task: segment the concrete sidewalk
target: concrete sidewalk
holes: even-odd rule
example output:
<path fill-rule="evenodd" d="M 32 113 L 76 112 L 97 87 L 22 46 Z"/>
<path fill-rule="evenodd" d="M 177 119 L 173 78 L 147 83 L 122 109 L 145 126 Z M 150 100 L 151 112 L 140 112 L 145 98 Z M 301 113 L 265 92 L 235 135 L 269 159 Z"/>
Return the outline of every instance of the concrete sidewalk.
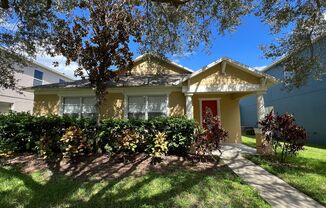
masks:
<path fill-rule="evenodd" d="M 263 199 L 264 198 L 272 207 L 276 207 L 303 208 L 325 208 L 317 202 L 301 192 L 291 186 L 279 178 L 271 174 L 255 164 L 241 156 L 241 153 L 247 153 L 252 154 L 256 152 L 255 149 L 246 146 L 241 144 L 235 145 L 224 145 L 222 149 L 223 154 L 221 156 L 224 162 L 240 177 L 249 184 L 254 187 L 255 187 Z"/>

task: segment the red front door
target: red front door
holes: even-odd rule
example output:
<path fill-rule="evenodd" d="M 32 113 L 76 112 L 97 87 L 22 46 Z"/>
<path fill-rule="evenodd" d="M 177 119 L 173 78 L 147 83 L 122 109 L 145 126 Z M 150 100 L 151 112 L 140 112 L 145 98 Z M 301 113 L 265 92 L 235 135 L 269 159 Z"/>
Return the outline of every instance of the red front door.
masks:
<path fill-rule="evenodd" d="M 210 111 L 214 117 L 218 115 L 218 101 L 216 100 L 202 100 L 201 103 L 201 122 L 203 121 L 206 113 L 206 111 Z"/>

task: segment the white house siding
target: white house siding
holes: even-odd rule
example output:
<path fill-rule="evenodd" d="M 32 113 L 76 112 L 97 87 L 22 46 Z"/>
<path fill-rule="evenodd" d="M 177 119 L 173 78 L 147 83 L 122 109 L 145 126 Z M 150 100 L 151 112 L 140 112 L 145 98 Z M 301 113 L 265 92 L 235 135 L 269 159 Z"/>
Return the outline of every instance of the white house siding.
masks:
<path fill-rule="evenodd" d="M 33 108 L 34 94 L 29 92 L 21 91 L 20 93 L 16 91 L 12 90 L 4 89 L 0 88 L 0 113 L 5 113 L 11 110 L 19 112 L 26 112 L 28 111 L 32 113 Z M 43 79 L 42 84 L 58 83 L 60 79 L 67 81 L 71 81 L 73 80 L 59 72 L 54 72 L 50 69 L 33 64 L 23 68 L 21 73 L 16 73 L 16 78 L 18 81 L 18 87 L 29 87 L 33 85 L 34 73 L 35 69 L 43 72 Z"/>

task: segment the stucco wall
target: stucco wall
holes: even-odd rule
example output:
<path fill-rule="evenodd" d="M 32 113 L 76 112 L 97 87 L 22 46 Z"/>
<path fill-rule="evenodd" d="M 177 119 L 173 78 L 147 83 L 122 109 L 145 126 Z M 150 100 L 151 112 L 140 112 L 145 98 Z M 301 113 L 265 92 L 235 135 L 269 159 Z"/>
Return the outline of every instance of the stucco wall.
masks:
<path fill-rule="evenodd" d="M 236 68 L 232 66 L 227 64 L 226 67 L 225 74 L 222 74 L 221 64 L 219 64 L 194 77 L 190 80 L 190 84 L 193 86 L 204 85 L 208 85 L 208 86 L 212 85 L 223 84 L 248 84 L 246 83 L 255 84 L 259 84 L 260 82 L 259 78 L 255 77 Z"/>
<path fill-rule="evenodd" d="M 136 62 L 134 66 L 130 71 L 130 74 L 133 75 L 139 75 L 158 74 L 188 74 L 189 72 L 183 69 L 172 64 L 167 63 L 163 61 L 157 62 L 159 61 L 152 60 L 154 61 L 144 61 Z M 125 73 L 127 72 L 126 70 L 122 70 L 118 73 Z"/>
<path fill-rule="evenodd" d="M 185 113 L 185 97 L 183 93 L 181 92 L 171 92 L 169 96 L 169 116 L 183 116 Z"/>
<path fill-rule="evenodd" d="M 239 101 L 236 99 L 232 99 L 230 94 L 196 94 L 193 96 L 194 118 L 196 121 L 200 122 L 200 98 L 220 98 L 220 105 L 221 121 L 223 128 L 229 132 L 229 137 L 226 142 L 227 143 L 237 143 L 241 142 L 241 135 L 240 118 Z"/>
<path fill-rule="evenodd" d="M 107 93 L 103 102 L 101 109 L 101 114 L 103 118 L 123 118 L 124 116 L 124 94 L 122 93 Z"/>
<path fill-rule="evenodd" d="M 33 111 L 35 115 L 50 115 L 48 114 L 57 115 L 59 112 L 59 96 L 54 94 L 50 94 L 38 95 L 36 94 L 34 98 L 34 106 Z"/>
<path fill-rule="evenodd" d="M 21 73 L 15 73 L 15 77 L 18 81 L 17 86 L 20 87 L 29 87 L 33 85 L 34 75 L 34 70 L 38 70 L 43 72 L 43 84 L 58 83 L 60 79 L 67 81 L 72 81 L 64 76 L 53 72 L 34 64 L 32 64 L 22 68 L 17 66 L 16 67 L 21 70 Z M 28 111 L 32 112 L 33 108 L 33 103 L 34 97 L 33 93 L 22 91 L 20 93 L 14 90 L 0 88 L 0 102 L 7 103 L 11 105 L 11 110 L 20 112 L 24 111 Z"/>

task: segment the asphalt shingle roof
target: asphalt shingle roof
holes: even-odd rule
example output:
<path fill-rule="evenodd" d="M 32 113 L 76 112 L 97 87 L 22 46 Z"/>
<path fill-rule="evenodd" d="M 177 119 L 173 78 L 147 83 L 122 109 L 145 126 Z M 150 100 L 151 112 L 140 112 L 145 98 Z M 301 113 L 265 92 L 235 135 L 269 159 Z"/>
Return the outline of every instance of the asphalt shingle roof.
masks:
<path fill-rule="evenodd" d="M 175 86 L 180 84 L 182 80 L 183 80 L 188 76 L 190 75 L 186 74 L 182 74 L 168 75 L 164 74 L 166 75 L 152 75 L 132 76 L 120 75 L 115 78 L 117 79 L 111 80 L 106 83 L 108 87 L 128 87 L 149 86 Z M 57 83 L 37 86 L 32 87 L 29 89 L 38 89 L 61 88 L 89 88 L 90 84 L 89 80 L 77 80 L 77 81 L 61 83 Z"/>

